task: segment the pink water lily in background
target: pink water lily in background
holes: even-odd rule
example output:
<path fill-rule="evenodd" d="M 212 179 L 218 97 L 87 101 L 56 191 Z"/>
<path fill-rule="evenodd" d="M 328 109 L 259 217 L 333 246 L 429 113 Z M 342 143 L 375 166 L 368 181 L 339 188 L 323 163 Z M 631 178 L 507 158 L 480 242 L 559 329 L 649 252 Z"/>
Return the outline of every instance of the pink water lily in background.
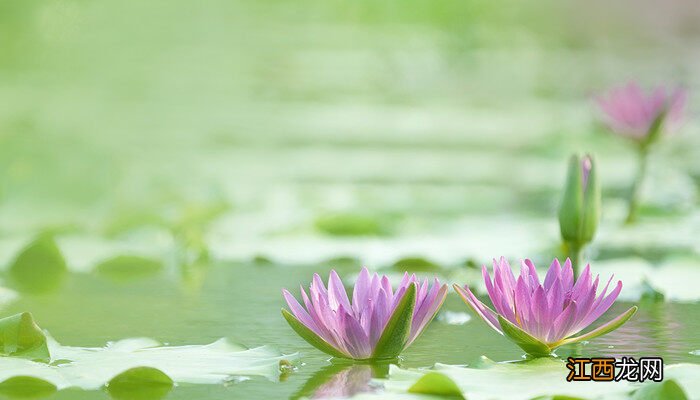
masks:
<path fill-rule="evenodd" d="M 624 86 L 610 89 L 608 93 L 598 97 L 597 102 L 604 115 L 606 122 L 613 131 L 623 136 L 642 142 L 651 134 L 655 120 L 665 113 L 662 130 L 667 132 L 677 127 L 682 118 L 688 93 L 682 88 L 669 89 L 660 85 L 648 94 L 643 91 L 637 83 L 631 82 Z"/>
<path fill-rule="evenodd" d="M 577 337 L 572 337 L 593 323 L 608 310 L 617 298 L 622 288 L 622 281 L 617 281 L 609 292 L 612 276 L 599 292 L 599 276 L 593 277 L 588 264 L 582 272 L 579 278 L 575 280 L 571 262 L 567 259 L 563 267 L 557 259 L 553 261 L 543 281 L 540 281 L 534 265 L 530 260 L 522 261 L 520 276 L 515 277 L 508 262 L 503 258 L 493 262 L 493 280 L 484 265 L 482 271 L 485 284 L 493 309 L 481 302 L 468 287 L 455 286 L 456 290 L 467 304 L 491 327 L 515 342 L 531 355 L 548 355 L 555 348 L 564 344 L 591 339 L 614 330 L 625 322 L 635 313 L 636 307 L 631 308 L 621 315 L 587 334 Z"/>
<path fill-rule="evenodd" d="M 393 290 L 388 277 L 370 273 L 366 268 L 362 268 L 353 290 L 351 302 L 337 273 L 331 270 L 327 288 L 318 274 L 314 274 L 308 293 L 301 287 L 301 295 L 303 306 L 286 290 L 282 291 L 291 313 L 283 309 L 283 314 L 294 330 L 308 342 L 321 350 L 334 356 L 362 360 L 367 359 L 394 358 L 404 349 L 413 343 L 437 313 L 446 296 L 448 287 L 435 278 L 431 285 L 426 278 L 421 284 L 415 275 L 405 274 L 397 289 Z"/>

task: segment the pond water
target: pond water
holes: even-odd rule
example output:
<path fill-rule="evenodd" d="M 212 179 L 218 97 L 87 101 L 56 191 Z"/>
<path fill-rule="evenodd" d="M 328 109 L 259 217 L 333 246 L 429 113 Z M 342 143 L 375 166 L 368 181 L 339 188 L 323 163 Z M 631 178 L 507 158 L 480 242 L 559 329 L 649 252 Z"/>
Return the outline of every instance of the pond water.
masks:
<path fill-rule="evenodd" d="M 171 345 L 210 343 L 224 336 L 250 347 L 272 345 L 285 354 L 299 353 L 301 357 L 294 369 L 284 372 L 277 383 L 261 377 L 226 385 L 179 385 L 170 392 L 167 399 L 274 398 L 293 398 L 302 394 L 310 396 L 318 383 L 328 380 L 345 367 L 332 367 L 328 356 L 309 346 L 293 332 L 279 314 L 283 303 L 280 292 L 283 287 L 292 289 L 308 281 L 312 273 L 323 268 L 316 265 L 292 266 L 230 263 L 211 265 L 200 265 L 195 283 L 177 271 L 135 278 L 130 281 L 118 280 L 99 274 L 69 274 L 52 292 L 43 294 L 25 294 L 4 312 L 9 313 L 31 310 L 39 324 L 64 345 L 101 347 L 107 342 L 129 337 L 150 337 Z M 661 356 L 668 363 L 697 362 L 697 356 L 688 353 L 700 348 L 700 304 L 642 303 L 635 318 L 618 330 L 582 346 L 566 346 L 556 351 L 561 358 L 576 353 L 587 357 L 632 355 Z M 475 365 L 483 354 L 496 361 L 521 360 L 522 351 L 474 317 L 461 325 L 447 323 L 439 316 L 419 340 L 402 355 L 401 365 L 405 367 L 428 367 L 438 363 Z M 81 392 L 69 390 L 60 392 L 49 398 L 109 398 L 104 391 Z M 450 293 L 442 311 L 471 314 L 456 294 Z M 357 380 L 336 379 L 332 384 L 335 389 L 357 387 Z M 624 310 L 629 304 L 618 303 L 604 316 L 603 320 Z M 349 265 L 338 269 L 341 276 L 351 276 L 358 271 Z"/>

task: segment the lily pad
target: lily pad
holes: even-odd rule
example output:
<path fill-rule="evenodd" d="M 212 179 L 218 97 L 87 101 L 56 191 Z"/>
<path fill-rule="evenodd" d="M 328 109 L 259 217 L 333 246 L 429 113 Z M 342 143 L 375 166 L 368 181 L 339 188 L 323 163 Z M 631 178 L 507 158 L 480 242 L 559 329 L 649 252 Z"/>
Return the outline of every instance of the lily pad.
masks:
<path fill-rule="evenodd" d="M 49 361 L 49 352 L 46 337 L 39 327 L 35 323 L 31 313 L 22 313 L 16 315 L 0 319 L 0 356 L 6 356 L 19 357 L 34 360 Z"/>
<path fill-rule="evenodd" d="M 118 392 L 129 392 L 136 382 L 146 382 L 160 393 L 170 381 L 180 383 L 205 384 L 220 384 L 226 382 L 233 376 L 260 376 L 275 380 L 279 375 L 280 362 L 296 359 L 297 355 L 285 356 L 266 346 L 248 349 L 232 344 L 226 338 L 207 345 L 163 346 L 155 340 L 144 338 L 133 338 L 111 343 L 102 348 L 91 348 L 63 346 L 48 337 L 48 343 L 53 362 L 49 364 L 41 363 L 14 357 L 0 357 L 0 383 L 19 376 L 35 377 L 53 385 L 60 390 L 71 387 L 92 390 L 107 386 Z"/>
<path fill-rule="evenodd" d="M 41 398 L 46 397 L 54 393 L 57 389 L 55 385 L 42 379 L 30 376 L 15 376 L 0 383 L 0 394 L 9 398 L 19 398 L 24 399 Z"/>
<path fill-rule="evenodd" d="M 95 266 L 95 270 L 99 273 L 116 281 L 129 281 L 154 275 L 163 269 L 163 263 L 158 260 L 146 257 L 135 255 L 120 255 L 101 262 Z"/>
<path fill-rule="evenodd" d="M 316 228 L 322 232 L 330 235 L 339 236 L 371 236 L 382 235 L 388 233 L 388 229 L 383 222 L 375 217 L 366 215 L 345 213 L 335 213 L 320 216 L 316 219 L 315 224 Z"/>
<path fill-rule="evenodd" d="M 9 269 L 9 273 L 12 281 L 20 291 L 35 293 L 46 292 L 59 286 L 67 271 L 66 263 L 62 254 L 52 237 L 47 235 L 42 235 L 26 246 L 17 256 Z"/>
<path fill-rule="evenodd" d="M 445 375 L 437 372 L 429 372 L 415 382 L 408 390 L 409 393 L 427 394 L 431 394 L 458 399 L 464 399 L 460 389 L 457 384 Z"/>
<path fill-rule="evenodd" d="M 668 379 L 662 382 L 649 384 L 636 391 L 632 397 L 633 400 L 687 400 L 688 398 L 683 390 L 675 380 L 671 379 Z"/>
<path fill-rule="evenodd" d="M 624 381 L 614 382 L 577 381 L 567 382 L 565 378 L 569 372 L 563 360 L 551 358 L 541 358 L 523 361 L 498 363 L 483 357 L 475 368 L 441 364 L 437 364 L 430 370 L 408 370 L 392 365 L 390 369 L 389 378 L 378 382 L 383 384 L 388 393 L 405 396 L 394 398 L 410 399 L 416 385 L 425 390 L 421 392 L 436 395 L 443 389 L 447 395 L 455 396 L 459 394 L 471 400 L 504 399 L 524 400 L 541 399 L 612 399 L 628 398 L 633 395 L 640 399 L 686 399 L 682 397 L 672 397 L 682 392 L 689 394 L 697 393 L 700 371 L 700 365 L 690 364 L 666 365 L 664 384 L 649 382 L 641 384 Z"/>
<path fill-rule="evenodd" d="M 136 367 L 123 372 L 110 380 L 107 385 L 107 389 L 113 399 L 120 400 L 156 400 L 165 397 L 170 391 L 174 384 L 173 380 L 167 375 L 158 369 L 147 367 Z"/>

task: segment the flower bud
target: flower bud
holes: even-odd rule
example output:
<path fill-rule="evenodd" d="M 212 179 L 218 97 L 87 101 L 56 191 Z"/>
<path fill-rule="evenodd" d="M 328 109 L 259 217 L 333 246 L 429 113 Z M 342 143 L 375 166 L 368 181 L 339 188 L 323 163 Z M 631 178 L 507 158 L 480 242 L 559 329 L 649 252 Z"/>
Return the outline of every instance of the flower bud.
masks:
<path fill-rule="evenodd" d="M 600 211 L 601 195 L 593 160 L 591 156 L 587 155 L 581 158 L 577 155 L 573 155 L 570 160 L 564 193 L 559 212 L 559 218 L 561 234 L 565 241 L 581 245 L 589 242 L 593 239 L 600 217 Z"/>

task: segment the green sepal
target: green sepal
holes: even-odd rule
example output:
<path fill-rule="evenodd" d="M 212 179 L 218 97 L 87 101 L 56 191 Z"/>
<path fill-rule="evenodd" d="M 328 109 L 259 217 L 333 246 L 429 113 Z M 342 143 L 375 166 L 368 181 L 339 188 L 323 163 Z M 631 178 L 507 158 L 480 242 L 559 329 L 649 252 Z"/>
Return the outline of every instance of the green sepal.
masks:
<path fill-rule="evenodd" d="M 546 344 L 531 335 L 506 319 L 499 315 L 498 320 L 504 335 L 520 347 L 529 354 L 536 357 L 546 357 L 551 355 L 552 349 Z"/>
<path fill-rule="evenodd" d="M 416 292 L 416 284 L 413 283 L 408 286 L 402 299 L 396 307 L 383 332 L 377 343 L 371 359 L 389 359 L 396 358 L 404 348 L 409 339 L 415 304 Z"/>
<path fill-rule="evenodd" d="M 658 140 L 663 130 L 663 126 L 667 115 L 669 110 L 663 110 L 654 120 L 651 125 L 647 134 L 641 144 L 642 148 L 646 148 Z"/>
<path fill-rule="evenodd" d="M 580 243 L 589 243 L 593 238 L 597 229 L 600 218 L 601 210 L 601 190 L 598 178 L 597 169 L 593 158 L 589 156 L 591 167 L 589 173 L 586 187 L 583 193 L 583 212 L 580 230 Z"/>
<path fill-rule="evenodd" d="M 593 339 L 613 331 L 621 326 L 635 314 L 638 308 L 637 306 L 633 306 L 625 312 L 619 316 L 605 324 L 583 335 L 562 340 L 554 344 L 553 347 L 558 347 L 562 345 Z"/>
<path fill-rule="evenodd" d="M 334 357 L 346 358 L 350 358 L 349 356 L 339 351 L 303 324 L 293 315 L 285 309 L 282 309 L 282 315 L 296 333 L 300 336 L 307 342 L 319 350 Z"/>
<path fill-rule="evenodd" d="M 559 217 L 560 229 L 562 237 L 565 241 L 580 242 L 580 231 L 583 206 L 583 195 L 582 180 L 581 161 L 578 155 L 572 155 L 569 161 L 566 184 L 565 183 L 564 193 L 559 211 Z"/>

